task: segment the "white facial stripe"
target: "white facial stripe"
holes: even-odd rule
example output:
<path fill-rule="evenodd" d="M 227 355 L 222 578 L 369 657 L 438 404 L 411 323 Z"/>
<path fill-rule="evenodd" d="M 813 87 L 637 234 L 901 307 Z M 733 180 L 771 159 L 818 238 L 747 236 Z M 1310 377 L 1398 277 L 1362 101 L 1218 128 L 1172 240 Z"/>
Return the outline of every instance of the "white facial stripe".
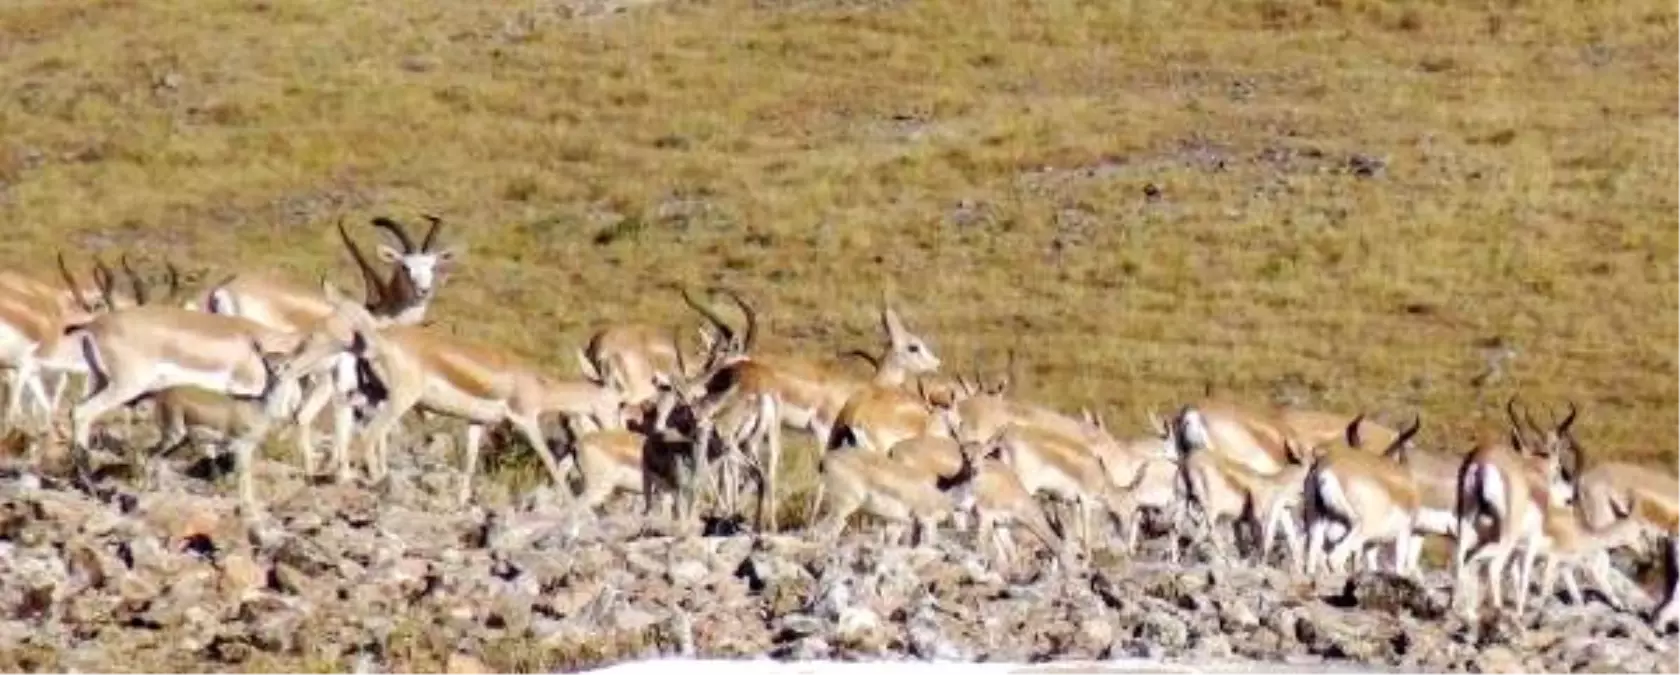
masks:
<path fill-rule="evenodd" d="M 436 277 L 436 272 L 439 261 L 437 254 L 416 254 L 405 256 L 401 262 L 416 290 L 423 295 L 430 293 L 434 285 Z"/>

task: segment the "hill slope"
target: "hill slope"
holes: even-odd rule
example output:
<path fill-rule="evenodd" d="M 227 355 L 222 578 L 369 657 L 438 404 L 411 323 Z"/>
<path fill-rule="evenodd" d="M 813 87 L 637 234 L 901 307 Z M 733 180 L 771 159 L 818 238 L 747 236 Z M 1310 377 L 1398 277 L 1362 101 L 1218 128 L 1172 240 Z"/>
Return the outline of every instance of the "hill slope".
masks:
<path fill-rule="evenodd" d="M 434 314 L 461 332 L 573 373 L 572 349 L 602 322 L 640 316 L 663 322 L 693 321 L 668 285 L 722 282 L 745 290 L 769 318 L 767 346 L 822 354 L 876 343 L 875 302 L 884 288 L 902 300 L 907 319 L 953 367 L 1021 349 L 1024 393 L 1061 406 L 1098 405 L 1118 427 L 1141 429 L 1144 407 L 1177 405 L 1213 382 L 1237 395 L 1403 415 L 1420 409 L 1433 442 L 1458 447 L 1477 429 L 1494 429 L 1504 397 L 1519 389 L 1533 403 L 1582 402 L 1581 438 L 1599 452 L 1673 464 L 1676 450 L 1676 10 L 1671 2 L 1584 3 L 1534 0 L 1483 10 L 1452 3 L 1131 0 L 1122 2 L 715 0 L 609 5 L 597 2 L 237 0 L 59 2 L 26 0 L 0 7 L 0 190 L 0 261 L 47 271 L 52 251 L 133 250 L 214 271 L 276 265 L 305 281 L 326 272 L 354 281 L 331 227 L 338 217 L 440 213 L 467 254 Z M 1502 380 L 1475 387 L 1491 344 L 1515 348 Z"/>

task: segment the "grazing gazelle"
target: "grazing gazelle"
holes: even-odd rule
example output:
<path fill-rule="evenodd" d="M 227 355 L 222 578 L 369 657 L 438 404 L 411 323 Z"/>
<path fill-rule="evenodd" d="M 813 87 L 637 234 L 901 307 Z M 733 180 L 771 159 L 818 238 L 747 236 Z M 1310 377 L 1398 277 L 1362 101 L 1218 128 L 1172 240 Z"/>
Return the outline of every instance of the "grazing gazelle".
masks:
<path fill-rule="evenodd" d="M 974 487 L 975 541 L 991 543 L 999 564 L 1007 568 L 1018 558 L 1019 548 L 1010 532 L 1010 526 L 1018 525 L 1025 529 L 1066 565 L 1069 553 L 1062 538 L 1056 534 L 1038 500 L 1027 490 L 1012 467 L 995 458 L 981 457 Z M 900 442 L 888 451 L 888 456 L 908 467 L 910 471 L 933 477 L 952 477 L 962 468 L 962 444 L 947 436 L 924 435 Z"/>
<path fill-rule="evenodd" d="M 71 409 L 72 451 L 79 481 L 91 488 L 87 455 L 91 427 L 102 415 L 140 398 L 179 386 L 192 386 L 236 397 L 260 389 L 269 418 L 278 417 L 282 403 L 273 392 L 295 381 L 302 374 L 347 352 L 359 356 L 368 344 L 367 336 L 377 330 L 376 320 L 359 305 L 336 298 L 334 311 L 305 333 L 282 332 L 244 318 L 205 313 L 172 306 L 141 306 L 102 314 L 86 324 L 70 329 L 65 338 L 79 346 L 89 373 L 91 394 Z M 240 444 L 240 494 L 245 503 L 255 506 L 249 459 L 252 444 Z M 261 354 L 288 354 L 281 371 L 259 385 L 252 381 L 269 370 Z"/>
<path fill-rule="evenodd" d="M 1649 502 L 1609 503 L 1613 520 L 1598 527 L 1591 526 L 1582 513 L 1568 506 L 1548 504 L 1540 537 L 1534 543 L 1538 545 L 1542 568 L 1540 583 L 1540 596 L 1542 603 L 1550 597 L 1560 571 L 1571 602 L 1579 603 L 1584 599 L 1574 575 L 1583 569 L 1610 606 L 1619 611 L 1625 606 L 1611 582 L 1611 564 L 1609 553 L 1616 549 L 1634 545 L 1640 540 L 1646 525 L 1643 518 L 1631 517 L 1628 506 L 1643 507 Z"/>
<path fill-rule="evenodd" d="M 1580 525 L 1590 532 L 1610 527 L 1623 515 L 1641 525 L 1642 531 L 1658 534 L 1669 568 L 1664 596 L 1650 615 L 1651 623 L 1660 630 L 1680 621 L 1680 569 L 1673 568 L 1680 555 L 1680 479 L 1671 471 L 1662 471 L 1618 461 L 1599 461 L 1589 464 L 1586 450 L 1566 431 L 1576 454 L 1571 477 L 1574 484 L 1575 508 L 1580 518 Z"/>
<path fill-rule="evenodd" d="M 1455 574 L 1451 605 L 1458 606 L 1461 595 L 1467 595 L 1465 615 L 1473 618 L 1480 608 L 1475 576 L 1477 566 L 1485 565 L 1495 612 L 1502 610 L 1502 587 L 1511 556 L 1520 549 L 1523 555 L 1516 570 L 1516 609 L 1519 616 L 1526 605 L 1533 565 L 1543 545 L 1538 541 L 1543 534 L 1544 517 L 1552 503 L 1561 503 L 1569 487 L 1561 480 L 1560 455 L 1569 448 L 1569 430 L 1577 415 L 1572 403 L 1568 416 L 1551 430 L 1542 430 L 1529 419 L 1527 433 L 1519 422 L 1513 397 L 1506 406 L 1512 424 L 1509 444 L 1485 440 L 1465 456 L 1459 474 L 1456 514 L 1458 536 L 1453 565 Z"/>

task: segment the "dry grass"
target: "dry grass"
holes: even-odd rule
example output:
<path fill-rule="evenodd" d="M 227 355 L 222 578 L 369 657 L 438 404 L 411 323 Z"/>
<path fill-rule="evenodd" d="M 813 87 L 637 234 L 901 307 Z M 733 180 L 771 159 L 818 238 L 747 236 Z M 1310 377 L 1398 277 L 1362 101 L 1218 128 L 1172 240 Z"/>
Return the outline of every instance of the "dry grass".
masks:
<path fill-rule="evenodd" d="M 1582 402 L 1581 438 L 1599 453 L 1673 465 L 1676 452 L 1676 8 L 1669 2 L 1404 3 L 1378 0 L 956 2 L 672 0 L 605 15 L 575 10 L 602 3 L 276 0 L 22 0 L 0 7 L 0 215 L 7 227 L 0 260 L 47 272 L 52 251 L 134 250 L 214 270 L 277 265 L 305 281 L 324 271 L 354 280 L 330 226 L 341 215 L 441 213 L 469 253 L 434 314 L 467 336 L 505 346 L 559 373 L 573 373 L 572 351 L 594 326 L 631 317 L 691 322 L 669 285 L 723 282 L 746 290 L 770 318 L 767 347 L 822 354 L 877 341 L 873 302 L 883 288 L 902 298 L 908 319 L 954 367 L 1017 345 L 1025 356 L 1023 393 L 1060 406 L 1094 403 L 1122 428 L 1142 429 L 1143 411 L 1199 397 L 1208 381 L 1253 401 L 1288 395 L 1317 406 L 1424 414 L 1430 439 L 1454 448 L 1497 424 L 1499 403 L 1514 390 L 1537 403 Z M 1504 382 L 1473 387 L 1489 340 L 1520 349 Z M 1356 155 L 1382 159 L 1383 170 L 1360 176 Z"/>

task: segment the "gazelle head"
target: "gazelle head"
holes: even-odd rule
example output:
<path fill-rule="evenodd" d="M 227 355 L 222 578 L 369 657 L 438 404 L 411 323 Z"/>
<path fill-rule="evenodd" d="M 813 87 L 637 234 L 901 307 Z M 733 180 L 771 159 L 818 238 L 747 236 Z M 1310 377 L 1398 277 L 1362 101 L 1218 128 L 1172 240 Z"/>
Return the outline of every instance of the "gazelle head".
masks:
<path fill-rule="evenodd" d="M 1174 459 L 1178 456 L 1180 445 L 1178 437 L 1177 426 L 1173 421 L 1161 418 L 1154 409 L 1149 409 L 1147 415 L 1150 429 L 1154 437 L 1159 444 L 1159 456 L 1165 459 Z"/>
<path fill-rule="evenodd" d="M 119 260 L 120 265 L 129 282 L 134 306 L 159 305 L 171 305 L 178 306 L 182 304 L 184 294 L 181 274 L 171 261 L 165 261 L 165 282 L 167 286 L 160 297 L 131 265 L 126 254 L 122 254 Z M 113 295 L 107 290 L 107 296 Z"/>
<path fill-rule="evenodd" d="M 1211 437 L 1204 415 L 1194 406 L 1186 405 L 1170 420 L 1171 435 L 1175 440 L 1179 455 L 1207 448 L 1211 445 Z"/>
<path fill-rule="evenodd" d="M 743 314 L 744 324 L 743 330 L 739 333 L 725 321 L 715 307 L 695 299 L 686 287 L 680 291 L 686 305 L 705 318 L 709 326 L 701 328 L 700 333 L 706 353 L 723 358 L 732 358 L 745 356 L 755 348 L 758 335 L 758 314 L 734 289 L 714 288 L 708 289 L 712 293 L 722 292 L 734 302 Z"/>
<path fill-rule="evenodd" d="M 110 267 L 99 256 L 94 256 L 94 264 L 92 270 L 93 290 L 97 295 L 91 296 L 88 290 L 70 271 L 61 252 L 57 260 L 61 274 L 66 284 L 70 297 L 81 311 L 91 314 L 129 307 L 135 304 L 134 299 L 121 296 L 116 292 L 116 278 Z"/>
<path fill-rule="evenodd" d="M 1527 460 L 1540 465 L 1549 485 L 1556 489 L 1567 488 L 1565 466 L 1573 468 L 1573 463 L 1564 461 L 1566 455 L 1572 457 L 1580 451 L 1571 429 L 1577 418 L 1578 410 L 1573 402 L 1568 402 L 1568 411 L 1561 422 L 1557 422 L 1548 429 L 1536 424 L 1525 406 L 1520 419 L 1516 407 L 1516 395 L 1507 401 L 1506 409 L 1511 425 L 1511 442 L 1514 449 Z"/>
<path fill-rule="evenodd" d="M 937 372 L 941 365 L 941 361 L 933 352 L 924 339 L 908 331 L 899 315 L 883 294 L 881 320 L 888 342 L 886 354 L 881 360 L 882 369 L 896 369 L 910 376 Z"/>
<path fill-rule="evenodd" d="M 389 233 L 399 248 L 382 243 L 376 247 L 377 258 L 393 267 L 388 278 L 382 279 L 380 274 L 366 258 L 345 229 L 342 220 L 337 224 L 341 238 L 362 273 L 366 292 L 365 307 L 381 315 L 398 317 L 405 323 L 416 323 L 423 320 L 426 308 L 457 255 L 453 247 L 438 248 L 436 244 L 442 221 L 434 215 L 424 215 L 432 226 L 417 247 L 402 223 L 384 216 L 373 218 L 370 224 Z"/>

